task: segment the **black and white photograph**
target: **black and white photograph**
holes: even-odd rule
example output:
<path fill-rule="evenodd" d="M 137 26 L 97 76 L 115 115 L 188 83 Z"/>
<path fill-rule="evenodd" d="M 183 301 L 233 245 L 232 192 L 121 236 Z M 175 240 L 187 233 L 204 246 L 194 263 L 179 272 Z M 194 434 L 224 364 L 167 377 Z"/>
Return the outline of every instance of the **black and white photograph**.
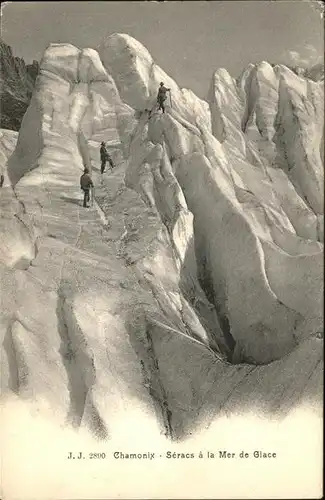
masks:
<path fill-rule="evenodd" d="M 324 163 L 324 0 L 286 0 L 169 1 L 9 1 L 1 3 L 0 140 L 0 323 L 1 373 L 0 418 L 0 496 L 3 500 L 206 499 L 284 499 L 323 498 Z"/>

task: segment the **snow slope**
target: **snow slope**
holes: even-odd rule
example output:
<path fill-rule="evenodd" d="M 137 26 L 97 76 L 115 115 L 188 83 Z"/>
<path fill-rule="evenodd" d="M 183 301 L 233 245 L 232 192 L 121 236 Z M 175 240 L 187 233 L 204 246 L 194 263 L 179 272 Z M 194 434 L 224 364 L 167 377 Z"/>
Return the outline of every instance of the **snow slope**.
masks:
<path fill-rule="evenodd" d="M 10 184 L 9 179 L 7 179 L 7 168 L 8 160 L 11 155 L 15 149 L 18 137 L 18 132 L 11 130 L 4 129 L 0 129 L 0 174 L 5 176 L 4 185 Z"/>
<path fill-rule="evenodd" d="M 320 407 L 322 384 L 322 325 L 323 245 L 321 240 L 323 167 L 321 155 L 323 83 L 305 80 L 283 67 L 273 68 L 265 62 L 250 66 L 237 83 L 225 70 L 216 70 L 206 103 L 186 89 L 182 89 L 155 64 L 145 47 L 127 35 L 114 34 L 105 40 L 99 50 L 79 49 L 69 44 L 52 44 L 45 50 L 32 99 L 23 120 L 16 148 L 6 166 L 11 184 L 1 190 L 1 206 L 5 215 L 1 227 L 1 280 L 6 291 L 2 298 L 1 327 L 3 405 L 14 396 L 32 401 L 36 409 L 45 413 L 54 407 L 57 421 L 86 429 L 103 440 L 145 418 L 143 426 L 157 426 L 170 438 L 179 440 L 223 413 L 245 408 L 282 416 L 308 399 Z M 95 202 L 90 210 L 82 209 L 79 177 L 85 164 L 91 168 L 95 184 Z M 172 89 L 172 103 L 164 116 L 153 110 L 156 89 L 161 80 Z M 107 140 L 118 166 L 100 180 L 99 143 Z"/>

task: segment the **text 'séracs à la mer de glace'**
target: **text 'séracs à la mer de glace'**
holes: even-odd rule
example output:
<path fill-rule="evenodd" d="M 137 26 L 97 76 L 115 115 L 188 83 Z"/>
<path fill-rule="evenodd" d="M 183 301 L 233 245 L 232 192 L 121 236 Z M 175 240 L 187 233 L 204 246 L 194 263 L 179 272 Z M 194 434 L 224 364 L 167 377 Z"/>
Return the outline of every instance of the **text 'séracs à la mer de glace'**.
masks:
<path fill-rule="evenodd" d="M 193 459 L 197 458 L 202 459 L 202 458 L 215 459 L 234 459 L 238 458 L 243 459 L 251 458 L 258 459 L 273 459 L 277 457 L 276 452 L 259 450 L 234 452 L 226 450 L 218 450 L 216 451 L 200 451 L 195 453 L 193 452 L 176 452 L 168 451 L 164 453 L 149 452 L 141 453 L 136 453 L 116 451 L 113 454 L 114 459 L 126 460 L 131 459 L 138 459 L 151 460 L 159 458 L 176 459 Z"/>

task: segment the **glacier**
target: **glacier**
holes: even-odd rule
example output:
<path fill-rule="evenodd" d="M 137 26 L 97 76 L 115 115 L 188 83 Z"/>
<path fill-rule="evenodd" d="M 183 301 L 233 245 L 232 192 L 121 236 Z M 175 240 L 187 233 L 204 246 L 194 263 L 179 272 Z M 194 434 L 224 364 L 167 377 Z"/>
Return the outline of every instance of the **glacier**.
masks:
<path fill-rule="evenodd" d="M 171 440 L 183 439 L 222 415 L 253 408 L 257 414 L 282 416 L 307 401 L 321 413 L 323 332 L 324 82 L 300 76 L 283 65 L 272 65 L 265 61 L 250 65 L 236 81 L 225 69 L 215 70 L 205 101 L 188 89 L 180 88 L 154 61 L 146 48 L 127 34 L 112 34 L 97 49 L 80 49 L 69 44 L 50 44 L 43 56 L 32 97 L 17 137 L 4 130 L 0 134 L 1 166 L 6 181 L 1 190 L 0 267 L 2 288 L 0 317 L 2 358 L 1 390 L 2 406 L 13 398 L 30 402 L 39 412 L 53 411 L 58 422 L 86 430 L 99 439 L 108 439 L 137 418 L 156 425 Z M 85 165 L 91 170 L 95 186 L 95 201 L 91 210 L 82 209 L 79 177 Z M 156 92 L 161 80 L 171 89 L 172 100 L 163 115 L 154 110 Z M 103 140 L 108 144 L 116 169 L 100 178 L 99 146 Z"/>

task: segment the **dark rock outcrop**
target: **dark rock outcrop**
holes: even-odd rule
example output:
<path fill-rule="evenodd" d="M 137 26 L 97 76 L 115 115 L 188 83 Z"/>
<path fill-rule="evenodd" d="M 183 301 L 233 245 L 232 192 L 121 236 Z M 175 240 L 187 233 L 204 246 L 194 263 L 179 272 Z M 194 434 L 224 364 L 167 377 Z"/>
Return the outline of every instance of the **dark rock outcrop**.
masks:
<path fill-rule="evenodd" d="M 2 128 L 19 131 L 22 119 L 29 105 L 37 75 L 39 70 L 39 64 L 35 59 L 31 65 L 26 65 L 24 59 L 18 57 L 14 57 L 11 47 L 0 40 L 0 60 L 1 64 L 0 83 L 0 97 L 1 101 L 0 126 Z"/>

